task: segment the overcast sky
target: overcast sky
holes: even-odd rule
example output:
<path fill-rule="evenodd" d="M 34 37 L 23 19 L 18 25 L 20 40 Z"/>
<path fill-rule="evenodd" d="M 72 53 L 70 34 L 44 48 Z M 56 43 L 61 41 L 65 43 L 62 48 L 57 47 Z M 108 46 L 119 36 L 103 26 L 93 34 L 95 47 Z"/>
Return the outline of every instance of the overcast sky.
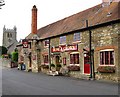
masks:
<path fill-rule="evenodd" d="M 2 42 L 3 28 L 5 24 L 6 28 L 13 29 L 14 26 L 18 27 L 17 28 L 17 38 L 18 42 L 19 40 L 25 38 L 30 32 L 31 34 L 31 10 L 34 4 L 35 5 L 36 5 L 38 9 L 38 22 L 37 20 L 38 25 L 38 29 L 42 27 L 57 21 L 69 16 L 77 13 L 94 6 L 99 4 L 102 3 L 102 0 L 5 0 L 5 4 L 0 11 L 0 45 L 2 45 Z"/>

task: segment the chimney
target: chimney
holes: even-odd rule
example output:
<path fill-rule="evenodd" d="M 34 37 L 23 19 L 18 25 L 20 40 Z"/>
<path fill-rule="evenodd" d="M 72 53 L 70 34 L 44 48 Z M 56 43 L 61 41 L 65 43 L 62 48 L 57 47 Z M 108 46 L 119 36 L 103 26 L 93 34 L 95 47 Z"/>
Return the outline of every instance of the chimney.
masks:
<path fill-rule="evenodd" d="M 120 2 L 120 0 L 102 0 L 102 6 L 104 7 L 108 6 L 113 2 Z"/>
<path fill-rule="evenodd" d="M 30 33 L 37 34 L 37 9 L 35 4 L 32 9 L 32 32 Z"/>

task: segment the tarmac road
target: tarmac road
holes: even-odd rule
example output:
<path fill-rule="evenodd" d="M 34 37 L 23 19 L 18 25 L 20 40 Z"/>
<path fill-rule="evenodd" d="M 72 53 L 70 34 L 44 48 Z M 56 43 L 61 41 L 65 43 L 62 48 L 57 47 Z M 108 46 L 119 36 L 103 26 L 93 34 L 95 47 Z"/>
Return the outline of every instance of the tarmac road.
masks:
<path fill-rule="evenodd" d="M 51 76 L 41 73 L 34 73 L 30 72 L 22 71 L 16 69 L 12 69 L 7 67 L 3 67 L 5 68 L 2 68 L 2 95 L 118 95 L 118 84 L 109 82 L 95 81 L 84 80 L 67 77 L 61 76 Z"/>

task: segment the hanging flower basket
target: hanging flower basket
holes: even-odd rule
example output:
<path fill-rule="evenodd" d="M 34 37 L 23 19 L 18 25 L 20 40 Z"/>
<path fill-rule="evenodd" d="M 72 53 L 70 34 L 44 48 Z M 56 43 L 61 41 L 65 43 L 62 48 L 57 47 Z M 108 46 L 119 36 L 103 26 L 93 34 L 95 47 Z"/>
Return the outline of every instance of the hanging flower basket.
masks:
<path fill-rule="evenodd" d="M 99 66 L 97 69 L 98 72 L 103 73 L 115 73 L 115 66 Z"/>

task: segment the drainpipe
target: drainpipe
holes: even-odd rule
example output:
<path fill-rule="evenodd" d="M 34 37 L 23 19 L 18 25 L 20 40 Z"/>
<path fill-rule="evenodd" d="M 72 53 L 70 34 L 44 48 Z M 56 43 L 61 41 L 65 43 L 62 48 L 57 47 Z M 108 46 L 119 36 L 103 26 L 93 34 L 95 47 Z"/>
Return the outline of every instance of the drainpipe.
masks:
<path fill-rule="evenodd" d="M 86 27 L 88 28 L 89 32 L 89 48 L 90 52 L 89 50 L 90 62 L 90 78 L 93 78 L 92 73 L 93 75 L 92 68 L 92 56 L 91 52 L 92 54 L 91 45 L 91 37 L 92 39 L 91 34 L 92 32 L 91 31 L 88 27 L 88 20 L 86 20 Z"/>
<path fill-rule="evenodd" d="M 51 49 L 50 44 L 51 46 L 50 42 L 51 44 L 50 39 L 49 37 L 49 70 L 51 70 Z"/>
<path fill-rule="evenodd" d="M 92 49 L 92 59 L 93 71 L 93 78 L 95 81 L 95 73 L 94 60 L 94 49 Z"/>

